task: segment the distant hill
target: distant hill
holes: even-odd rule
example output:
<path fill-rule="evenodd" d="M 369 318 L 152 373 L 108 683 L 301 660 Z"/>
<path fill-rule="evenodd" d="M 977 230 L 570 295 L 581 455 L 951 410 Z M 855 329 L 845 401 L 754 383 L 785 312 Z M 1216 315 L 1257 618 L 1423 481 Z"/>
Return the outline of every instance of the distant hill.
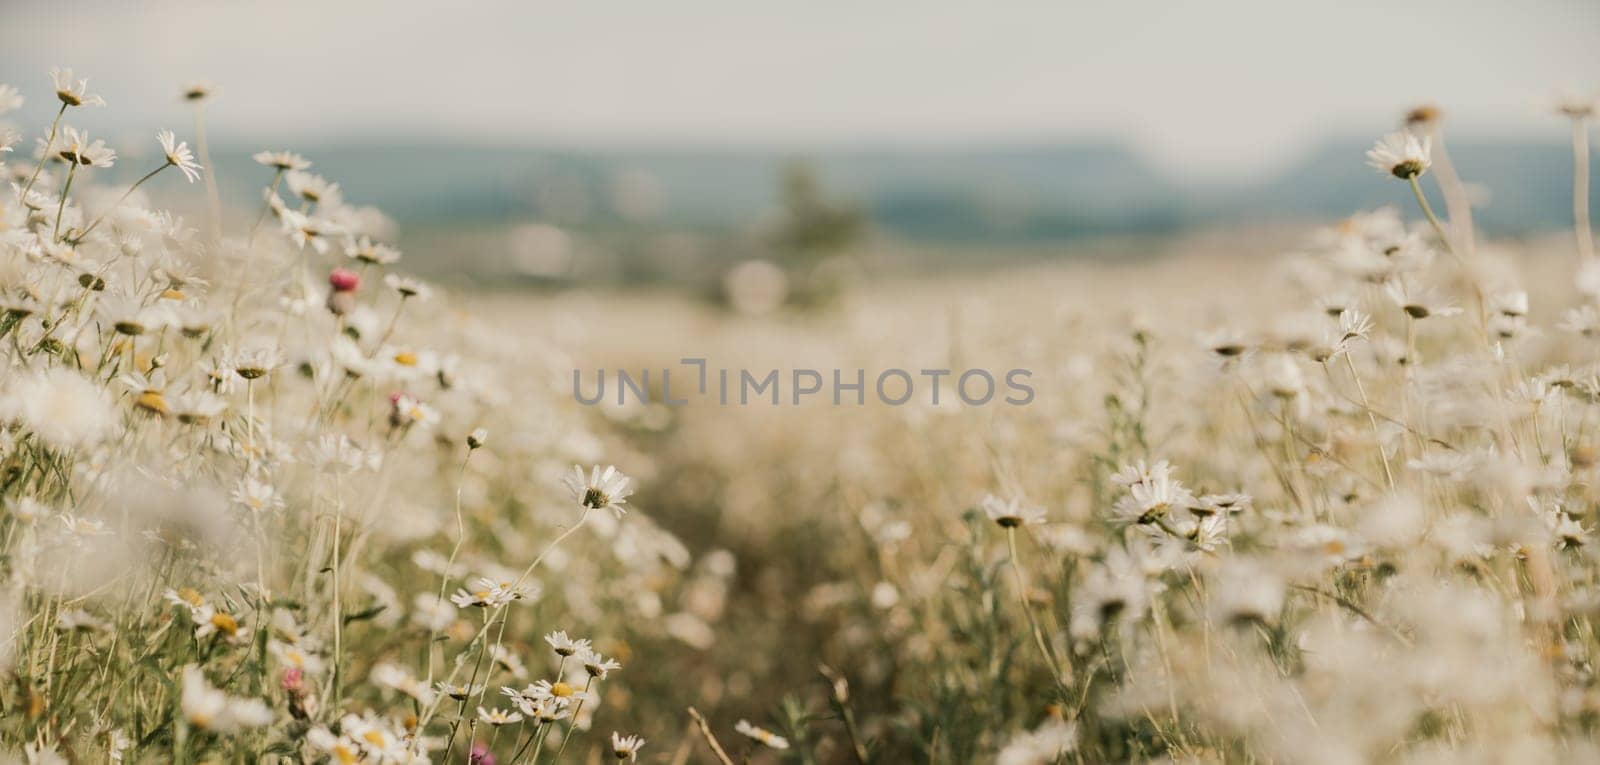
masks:
<path fill-rule="evenodd" d="M 987 147 L 833 149 L 807 154 L 829 192 L 865 206 L 879 230 L 911 240 L 1031 242 L 1113 233 L 1165 232 L 1215 224 L 1332 219 L 1381 204 L 1412 204 L 1405 184 L 1384 180 L 1363 164 L 1367 140 L 1333 140 L 1320 145 L 1287 170 L 1253 184 L 1200 186 L 1177 184 L 1115 140 Z M 586 150 L 392 141 L 302 148 L 319 172 L 341 183 L 351 201 L 379 205 L 411 230 L 540 220 L 582 229 L 650 228 L 736 230 L 747 228 L 775 209 L 779 171 L 795 154 L 778 150 L 686 149 Z M 1488 229 L 1504 233 L 1565 226 L 1570 218 L 1571 156 L 1566 144 L 1477 140 L 1452 143 L 1452 157 L 1466 181 L 1487 191 L 1477 218 Z M 224 150 L 214 157 L 228 192 L 247 198 L 268 175 L 241 150 Z"/>

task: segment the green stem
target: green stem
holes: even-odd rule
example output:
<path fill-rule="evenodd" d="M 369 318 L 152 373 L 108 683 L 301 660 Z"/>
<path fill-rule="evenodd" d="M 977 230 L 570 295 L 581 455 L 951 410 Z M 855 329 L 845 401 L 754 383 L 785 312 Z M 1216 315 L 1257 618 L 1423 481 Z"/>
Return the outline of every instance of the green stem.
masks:
<path fill-rule="evenodd" d="M 69 169 L 67 177 L 62 190 L 52 236 L 52 241 L 59 241 L 59 234 L 60 226 L 65 206 L 75 174 L 78 164 L 74 161 Z"/>
<path fill-rule="evenodd" d="M 1036 645 L 1051 670 L 1054 682 L 1064 699 L 1069 695 L 1064 684 L 1062 670 L 1057 660 L 1049 648 L 1037 621 L 1028 598 L 1028 587 L 1020 563 L 1016 542 L 1016 527 L 1007 527 L 1007 541 L 1012 567 L 1016 580 L 1019 600 L 1028 622 Z"/>
<path fill-rule="evenodd" d="M 141 185 L 168 167 L 172 166 L 170 160 L 134 182 L 119 198 L 115 204 L 103 212 L 75 238 L 79 242 L 101 223 L 107 215 L 117 210 L 128 197 Z"/>
<path fill-rule="evenodd" d="M 572 739 L 575 738 L 577 717 L 582 708 L 594 680 L 592 674 L 585 685 L 583 691 L 570 716 L 568 730 L 552 762 L 559 763 L 565 750 Z M 533 761 L 537 763 L 537 752 Z"/>
<path fill-rule="evenodd" d="M 1586 262 L 1594 257 L 1593 240 L 1590 225 L 1589 200 L 1589 173 L 1590 155 L 1587 123 L 1585 117 L 1576 117 L 1573 121 L 1574 183 L 1573 201 L 1575 234 L 1577 238 L 1579 254 Z"/>
<path fill-rule="evenodd" d="M 50 132 L 40 160 L 26 185 L 22 188 L 22 196 L 25 196 L 35 183 L 48 159 L 54 140 L 58 133 L 59 124 L 68 105 L 64 101 L 52 123 Z"/>
<path fill-rule="evenodd" d="M 1442 242 L 1446 250 L 1452 255 L 1456 255 L 1454 248 L 1440 221 L 1436 216 L 1425 196 L 1425 195 L 1415 174 L 1407 179 L 1418 203 L 1423 213 Z"/>

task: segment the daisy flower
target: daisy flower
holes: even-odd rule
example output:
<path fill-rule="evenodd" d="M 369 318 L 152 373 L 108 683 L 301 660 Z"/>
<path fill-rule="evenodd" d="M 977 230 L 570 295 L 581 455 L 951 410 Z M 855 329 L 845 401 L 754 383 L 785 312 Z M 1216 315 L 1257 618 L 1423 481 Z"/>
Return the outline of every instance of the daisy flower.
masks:
<path fill-rule="evenodd" d="M 202 605 L 191 609 L 190 615 L 196 626 L 194 636 L 198 639 L 203 639 L 214 635 L 218 635 L 227 640 L 232 640 L 241 636 L 238 620 L 232 615 L 217 609 L 209 605 Z"/>
<path fill-rule="evenodd" d="M 397 249 L 381 243 L 374 243 L 368 236 L 362 236 L 358 239 L 350 240 L 345 246 L 345 255 L 354 260 L 364 263 L 376 265 L 390 265 L 396 262 L 401 258 L 401 254 Z"/>
<path fill-rule="evenodd" d="M 108 168 L 114 165 L 116 153 L 107 146 L 103 140 L 95 139 L 91 141 L 87 132 L 65 125 L 62 130 L 62 144 L 55 149 L 56 156 L 66 162 L 81 166 L 103 167 Z"/>
<path fill-rule="evenodd" d="M 434 691 L 402 668 L 392 663 L 384 662 L 373 668 L 368 678 L 375 684 L 395 690 L 415 700 L 424 706 L 430 705 L 434 698 Z"/>
<path fill-rule="evenodd" d="M 1400 281 L 1391 281 L 1385 285 L 1385 291 L 1388 297 L 1409 316 L 1414 319 L 1422 319 L 1432 317 L 1446 317 L 1460 314 L 1463 309 L 1446 301 L 1428 289 L 1407 289 Z"/>
<path fill-rule="evenodd" d="M 198 666 L 191 664 L 185 666 L 182 671 L 181 711 L 189 724 L 197 728 L 224 733 L 230 733 L 243 729 L 259 727 L 270 724 L 275 718 L 267 705 L 259 699 L 233 697 L 211 686 Z"/>
<path fill-rule="evenodd" d="M 480 706 L 478 710 L 478 719 L 483 722 L 496 727 L 519 722 L 524 718 L 520 712 L 497 709 L 488 710 Z"/>
<path fill-rule="evenodd" d="M 420 425 L 425 428 L 431 427 L 439 422 L 440 415 L 437 410 L 410 395 L 397 393 L 391 396 L 391 411 L 390 416 L 391 424 L 395 427 L 404 427 L 412 425 Z"/>
<path fill-rule="evenodd" d="M 331 246 L 327 237 L 334 232 L 334 227 L 323 219 L 284 208 L 279 211 L 282 230 L 296 246 L 303 249 L 308 245 L 320 254 L 325 254 Z"/>
<path fill-rule="evenodd" d="M 578 656 L 590 677 L 603 680 L 608 676 L 609 672 L 622 669 L 621 664 L 613 659 L 606 659 L 593 650 L 586 650 Z"/>
<path fill-rule="evenodd" d="M 1368 165 L 1383 173 L 1390 174 L 1397 178 L 1409 180 L 1425 173 L 1431 165 L 1431 139 L 1427 137 L 1419 139 L 1411 133 L 1402 131 L 1389 134 L 1379 139 L 1372 149 L 1367 152 Z"/>
<path fill-rule="evenodd" d="M 280 171 L 301 171 L 310 167 L 312 163 L 300 155 L 287 151 L 262 151 L 253 155 L 252 159 L 260 164 L 274 168 Z"/>
<path fill-rule="evenodd" d="M 486 686 L 479 684 L 454 684 L 441 681 L 435 684 L 435 689 L 438 693 L 459 701 L 483 692 Z"/>
<path fill-rule="evenodd" d="M 264 346 L 256 346 L 226 353 L 226 366 L 234 371 L 241 378 L 248 380 L 260 379 L 283 363 L 283 357 L 275 348 Z"/>
<path fill-rule="evenodd" d="M 570 638 L 564 630 L 547 634 L 544 638 L 558 656 L 569 657 L 591 649 L 590 641 L 586 639 L 578 639 Z"/>
<path fill-rule="evenodd" d="M 586 479 L 581 467 L 575 465 L 572 471 L 562 480 L 581 507 L 594 510 L 609 509 L 619 518 L 627 511 L 623 506 L 632 492 L 631 479 L 612 466 L 606 466 L 603 470 L 599 465 L 594 466 Z"/>
<path fill-rule="evenodd" d="M 285 180 L 291 192 L 308 202 L 331 206 L 339 204 L 342 198 L 338 184 L 329 181 L 321 176 L 298 170 L 291 170 L 285 175 Z"/>
<path fill-rule="evenodd" d="M 787 739 L 761 727 L 754 725 L 741 718 L 734 727 L 736 732 L 773 749 L 780 750 L 788 749 L 790 745 Z"/>
<path fill-rule="evenodd" d="M 56 94 L 62 103 L 71 106 L 82 106 L 87 105 L 104 106 L 105 102 L 100 96 L 87 93 L 88 78 L 74 79 L 74 74 L 71 68 L 53 67 L 50 72 L 53 82 Z"/>
<path fill-rule="evenodd" d="M 1041 524 L 1045 522 L 1045 511 L 1042 507 L 1023 504 L 1023 498 L 1014 497 L 1008 501 L 991 494 L 982 499 L 982 508 L 989 519 L 1004 528 L 1013 528 L 1024 525 Z"/>
<path fill-rule="evenodd" d="M 428 300 L 431 296 L 431 288 L 421 281 L 407 277 L 403 277 L 397 274 L 387 274 L 385 278 L 385 284 L 399 294 L 402 298 L 407 299 L 415 297 L 420 300 Z"/>
<path fill-rule="evenodd" d="M 166 162 L 170 165 L 178 168 L 192 184 L 199 178 L 201 167 L 196 161 L 186 142 L 177 142 L 175 134 L 169 130 L 162 130 L 156 135 L 164 153 Z"/>
<path fill-rule="evenodd" d="M 461 589 L 451 596 L 450 600 L 460 608 L 475 607 L 498 608 L 516 600 L 521 600 L 528 596 L 530 589 L 525 586 L 515 586 L 510 582 L 500 583 L 484 577 L 475 581 L 471 590 Z"/>
<path fill-rule="evenodd" d="M 266 513 L 284 507 L 284 500 L 276 491 L 272 485 L 246 476 L 234 490 L 231 497 L 234 502 L 246 508 L 256 514 Z"/>
<path fill-rule="evenodd" d="M 635 735 L 624 737 L 614 731 L 611 737 L 611 744 L 614 757 L 620 761 L 624 760 L 634 763 L 637 759 L 638 751 L 646 745 L 645 740 Z"/>
<path fill-rule="evenodd" d="M 568 716 L 571 711 L 571 699 L 564 697 L 551 696 L 547 698 L 537 699 L 528 699 L 523 707 L 525 713 L 534 718 L 541 723 L 551 723 Z"/>

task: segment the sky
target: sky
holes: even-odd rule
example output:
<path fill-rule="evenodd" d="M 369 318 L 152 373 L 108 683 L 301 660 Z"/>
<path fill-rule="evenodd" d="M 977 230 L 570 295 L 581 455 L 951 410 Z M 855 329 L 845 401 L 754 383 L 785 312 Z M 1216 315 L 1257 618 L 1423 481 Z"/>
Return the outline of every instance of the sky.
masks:
<path fill-rule="evenodd" d="M 111 106 L 77 122 L 113 132 L 189 123 L 177 90 L 191 81 L 209 82 L 217 91 L 207 116 L 213 141 L 299 146 L 333 138 L 423 137 L 518 144 L 809 147 L 843 145 L 1035 142 L 1114 136 L 1179 179 L 1240 179 L 1285 165 L 1320 139 L 1386 129 L 1406 107 L 1428 100 L 1444 106 L 1458 135 L 1565 138 L 1565 126 L 1549 114 L 1548 104 L 1561 94 L 1600 91 L 1600 4 L 1592 0 L 1316 2 L 1281 0 L 1033 2 L 675 0 L 668 2 L 454 0 L 450 2 L 323 0 L 173 2 L 33 2 L 6 9 L 0 33 L 0 78 L 32 96 L 23 117 L 49 120 L 49 66 L 73 66 Z"/>

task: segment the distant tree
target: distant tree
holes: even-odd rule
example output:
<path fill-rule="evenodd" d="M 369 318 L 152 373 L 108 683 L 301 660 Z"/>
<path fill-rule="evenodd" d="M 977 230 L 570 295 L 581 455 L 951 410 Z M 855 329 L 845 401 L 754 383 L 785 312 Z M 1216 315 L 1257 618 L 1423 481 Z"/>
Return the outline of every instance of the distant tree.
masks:
<path fill-rule="evenodd" d="M 775 237 L 774 245 L 784 259 L 801 264 L 813 262 L 845 250 L 858 241 L 866 231 L 867 217 L 860 208 L 852 204 L 827 199 L 812 165 L 804 160 L 793 160 L 785 166 L 781 180 L 782 188 L 783 217 Z"/>

